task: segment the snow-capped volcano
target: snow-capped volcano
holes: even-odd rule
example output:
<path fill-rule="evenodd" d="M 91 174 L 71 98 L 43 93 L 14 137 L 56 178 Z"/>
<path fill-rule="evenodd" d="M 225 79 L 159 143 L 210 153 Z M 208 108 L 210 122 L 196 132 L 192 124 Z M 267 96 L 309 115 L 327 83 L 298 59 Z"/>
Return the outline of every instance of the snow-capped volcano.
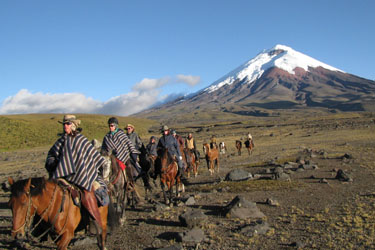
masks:
<path fill-rule="evenodd" d="M 375 110 L 375 81 L 366 79 L 350 74 L 296 51 L 289 47 L 282 45 L 278 45 L 260 53 L 254 58 L 224 76 L 207 87 L 195 93 L 165 104 L 154 109 L 142 112 L 146 114 L 158 110 L 164 110 L 163 114 L 173 117 L 182 113 L 211 112 L 227 112 L 245 115 L 258 115 L 266 110 L 275 109 L 296 109 L 314 107 L 318 107 L 346 111 Z"/>
<path fill-rule="evenodd" d="M 294 69 L 298 67 L 308 71 L 309 67 L 315 68 L 320 66 L 331 71 L 338 71 L 343 72 L 343 71 L 321 62 L 313 58 L 296 51 L 289 47 L 284 45 L 276 45 L 276 46 L 259 54 L 254 58 L 218 80 L 204 90 L 204 91 L 211 92 L 216 90 L 225 85 L 230 85 L 236 81 L 240 80 L 241 81 L 247 78 L 245 82 L 250 83 L 260 78 L 264 72 L 273 67 L 277 67 L 290 73 L 291 74 L 295 74 Z"/>

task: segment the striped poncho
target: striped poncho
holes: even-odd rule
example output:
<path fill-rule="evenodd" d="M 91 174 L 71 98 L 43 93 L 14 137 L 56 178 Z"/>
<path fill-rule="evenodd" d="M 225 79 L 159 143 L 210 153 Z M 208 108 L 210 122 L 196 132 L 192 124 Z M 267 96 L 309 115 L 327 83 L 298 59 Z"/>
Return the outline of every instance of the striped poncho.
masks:
<path fill-rule="evenodd" d="M 131 152 L 132 153 L 139 154 L 140 152 L 136 149 L 123 130 L 119 129 L 118 130 L 114 135 L 110 132 L 106 134 L 103 140 L 102 147 L 102 149 L 108 152 L 113 152 L 117 159 L 118 159 L 124 163 L 125 163 L 129 160 Z"/>
<path fill-rule="evenodd" d="M 96 180 L 102 185 L 98 173 L 98 171 L 104 162 L 104 159 L 84 135 L 78 134 L 74 136 L 64 134 L 64 135 L 57 140 L 48 153 L 47 160 L 52 157 L 57 160 L 57 165 L 52 175 L 53 179 L 59 178 L 63 178 L 87 190 L 91 190 L 93 182 Z"/>

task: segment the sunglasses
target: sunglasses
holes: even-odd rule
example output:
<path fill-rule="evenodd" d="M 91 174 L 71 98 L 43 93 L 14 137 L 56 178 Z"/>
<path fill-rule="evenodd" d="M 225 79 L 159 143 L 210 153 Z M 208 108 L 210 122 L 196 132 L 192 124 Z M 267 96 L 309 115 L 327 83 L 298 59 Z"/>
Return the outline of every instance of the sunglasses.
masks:
<path fill-rule="evenodd" d="M 110 127 L 114 127 L 116 126 L 112 124 L 110 125 L 108 126 Z"/>
<path fill-rule="evenodd" d="M 71 122 L 67 122 L 63 123 L 63 125 L 71 125 L 73 123 Z"/>

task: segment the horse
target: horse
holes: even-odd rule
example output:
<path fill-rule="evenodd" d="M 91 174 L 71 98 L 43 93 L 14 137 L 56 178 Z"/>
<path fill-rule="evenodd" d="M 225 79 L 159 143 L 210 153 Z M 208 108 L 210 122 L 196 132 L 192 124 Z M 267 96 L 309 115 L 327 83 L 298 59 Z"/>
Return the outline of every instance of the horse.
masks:
<path fill-rule="evenodd" d="M 161 147 L 158 151 L 158 156 L 156 162 L 156 168 L 160 168 L 160 176 L 161 186 L 165 203 L 169 204 L 172 200 L 173 187 L 176 182 L 176 195 L 178 198 L 179 194 L 179 188 L 181 187 L 183 193 L 184 191 L 184 184 L 182 184 L 179 176 L 177 176 L 178 170 L 178 166 L 177 162 L 174 158 L 169 152 L 168 149 L 161 149 Z M 167 200 L 166 192 L 165 189 L 165 185 L 167 186 L 167 190 L 169 194 L 169 199 Z"/>
<path fill-rule="evenodd" d="M 245 147 L 246 147 L 248 151 L 248 155 L 251 155 L 252 151 L 255 146 L 254 145 L 253 139 L 247 139 L 245 142 Z"/>
<path fill-rule="evenodd" d="M 220 154 L 225 154 L 227 150 L 225 143 L 226 142 L 220 142 L 219 145 L 219 150 Z"/>
<path fill-rule="evenodd" d="M 184 152 L 186 158 L 187 166 L 187 177 L 190 178 L 190 175 L 191 169 L 195 177 L 197 177 L 198 173 L 198 169 L 199 161 L 197 160 L 193 151 L 186 148 L 185 147 Z"/>
<path fill-rule="evenodd" d="M 123 225 L 126 218 L 125 214 L 127 203 L 132 204 L 130 205 L 135 206 L 136 202 L 140 197 L 136 189 L 133 175 L 136 175 L 136 171 L 129 161 L 124 170 L 122 168 L 120 165 L 122 165 L 113 154 L 108 153 L 105 151 L 101 151 L 101 155 L 105 160 L 106 164 L 103 170 L 103 176 L 108 187 L 109 192 L 111 201 L 116 204 L 116 212 L 119 213 L 119 221 L 120 225 Z"/>
<path fill-rule="evenodd" d="M 80 223 L 82 218 L 82 214 L 79 207 L 75 205 L 71 196 L 67 189 L 61 187 L 56 180 L 47 180 L 43 177 L 20 180 L 16 182 L 10 177 L 8 179 L 11 189 L 11 196 L 8 204 L 11 208 L 13 218 L 11 234 L 14 239 L 21 239 L 25 237 L 26 232 L 29 236 L 42 221 L 48 222 L 51 225 L 43 235 L 50 230 L 54 230 L 57 235 L 56 239 L 57 249 L 62 250 L 66 250 L 70 242 L 74 236 L 74 232 Z M 95 223 L 97 230 L 97 237 L 99 249 L 105 249 L 105 243 L 107 231 L 107 225 L 108 205 L 99 207 L 99 209 L 102 227 L 101 228 Z M 39 215 L 40 219 L 32 229 L 31 226 L 35 215 Z"/>
<path fill-rule="evenodd" d="M 217 167 L 217 172 L 219 172 L 219 153 L 217 148 L 210 148 L 210 146 L 208 143 L 204 143 L 206 144 L 203 144 L 203 150 L 205 154 L 206 161 L 208 170 L 209 170 L 211 176 L 214 172 L 214 167 L 215 163 Z"/>
<path fill-rule="evenodd" d="M 236 140 L 235 145 L 238 152 L 239 157 L 241 154 L 242 142 L 240 140 Z"/>

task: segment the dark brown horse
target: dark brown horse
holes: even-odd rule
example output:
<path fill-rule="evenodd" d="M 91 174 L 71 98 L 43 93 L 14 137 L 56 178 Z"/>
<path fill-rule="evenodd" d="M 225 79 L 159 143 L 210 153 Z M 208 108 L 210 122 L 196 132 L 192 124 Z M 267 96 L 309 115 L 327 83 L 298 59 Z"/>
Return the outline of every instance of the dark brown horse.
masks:
<path fill-rule="evenodd" d="M 204 150 L 207 166 L 207 167 L 210 173 L 210 175 L 213 175 L 214 171 L 214 167 L 216 164 L 217 168 L 217 172 L 219 172 L 219 152 L 217 148 L 211 148 L 209 144 L 208 143 L 204 143 L 206 144 L 203 144 L 203 152 Z"/>
<path fill-rule="evenodd" d="M 11 187 L 11 196 L 9 202 L 13 216 L 13 220 L 11 233 L 14 238 L 19 239 L 24 238 L 25 233 L 31 234 L 35 228 L 31 228 L 34 216 L 37 214 L 41 219 L 35 224 L 38 225 L 42 220 L 49 223 L 51 228 L 57 235 L 57 249 L 61 250 L 65 250 L 74 236 L 74 232 L 81 220 L 82 215 L 79 207 L 74 204 L 69 192 L 58 185 L 56 181 L 50 180 L 46 180 L 43 178 L 31 178 L 14 182 L 10 176 L 8 180 Z M 102 227 L 101 229 L 97 227 L 97 234 L 98 244 L 101 249 L 105 249 L 105 244 L 107 229 L 107 225 L 108 205 L 99 207 Z"/>
<path fill-rule="evenodd" d="M 185 147 L 184 152 L 186 158 L 187 166 L 187 177 L 190 178 L 190 173 L 193 172 L 195 178 L 198 174 L 198 169 L 199 161 L 197 160 L 193 151 L 186 148 Z"/>
<path fill-rule="evenodd" d="M 246 140 L 244 144 L 248 151 L 248 155 L 251 155 L 252 151 L 254 147 L 254 144 L 253 139 L 250 139 Z"/>
<path fill-rule="evenodd" d="M 239 157 L 241 154 L 242 142 L 240 140 L 236 140 L 235 145 L 238 152 Z"/>
<path fill-rule="evenodd" d="M 159 149 L 158 152 L 158 157 L 156 163 L 156 168 L 160 168 L 160 174 L 161 186 L 165 203 L 169 204 L 172 200 L 173 187 L 176 182 L 176 196 L 179 196 L 179 189 L 181 188 L 183 193 L 184 191 L 184 186 L 181 182 L 179 177 L 177 176 L 178 170 L 178 165 L 176 161 L 172 155 L 168 152 L 168 149 Z M 167 190 L 169 193 L 169 199 L 167 200 L 166 192 L 165 190 L 165 186 L 167 186 Z"/>

